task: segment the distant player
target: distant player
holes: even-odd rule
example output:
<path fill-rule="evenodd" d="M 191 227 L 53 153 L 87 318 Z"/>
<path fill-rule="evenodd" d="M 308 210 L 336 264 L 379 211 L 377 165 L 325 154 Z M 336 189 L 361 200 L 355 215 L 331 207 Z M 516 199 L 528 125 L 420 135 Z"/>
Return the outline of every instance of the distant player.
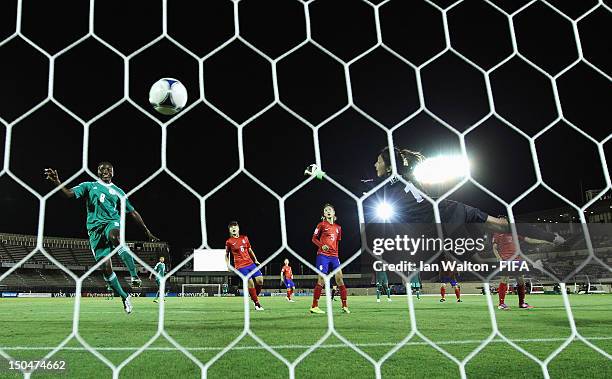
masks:
<path fill-rule="evenodd" d="M 511 233 L 495 233 L 493 236 L 493 252 L 500 261 L 520 261 L 520 257 L 517 253 L 518 250 L 515 244 Z M 510 310 L 510 307 L 505 304 L 505 297 L 508 287 L 509 277 L 509 273 L 502 273 L 498 290 L 499 302 L 498 309 L 503 310 Z M 517 284 L 517 290 L 520 309 L 532 309 L 534 307 L 525 302 L 525 294 L 526 292 L 524 275 L 517 272 L 516 276 Z M 518 235 L 518 240 L 530 244 L 551 244 L 548 242 Z"/>
<path fill-rule="evenodd" d="M 120 198 L 125 196 L 125 192 L 111 182 L 114 175 L 113 166 L 107 162 L 101 162 L 97 168 L 99 180 L 94 182 L 84 182 L 72 188 L 68 188 L 63 185 L 56 170 L 48 168 L 44 171 L 46 178 L 59 187 L 66 198 L 85 198 L 87 214 L 87 229 L 91 246 L 96 262 L 107 256 L 120 245 Z M 125 312 L 129 314 L 132 310 L 129 294 L 124 291 L 112 267 L 111 258 L 103 263 L 104 279 L 117 295 L 121 297 Z M 130 272 L 132 286 L 137 287 L 141 286 L 141 281 L 138 277 L 134 260 L 126 248 L 120 247 L 118 254 Z M 140 215 L 131 204 L 128 199 L 125 199 L 126 215 L 130 216 L 141 228 L 149 241 L 160 241 L 149 230 L 144 223 Z"/>
<path fill-rule="evenodd" d="M 462 302 L 461 297 L 460 286 L 457 280 L 457 272 L 453 271 L 446 271 L 442 270 L 439 272 L 440 284 L 441 284 L 440 291 L 441 297 L 440 302 L 445 302 L 446 300 L 445 296 L 446 292 L 446 283 L 450 283 L 451 286 L 454 290 L 456 296 L 457 302 Z"/>
<path fill-rule="evenodd" d="M 257 259 L 247 236 L 239 234 L 239 225 L 237 221 L 231 221 L 228 226 L 230 237 L 226 242 L 226 261 L 229 268 L 230 264 L 230 259 L 233 255 L 235 269 L 248 278 L 248 289 L 250 297 L 254 304 L 256 312 L 265 310 L 261 305 L 258 298 L 263 284 L 263 275 L 257 267 L 260 264 Z"/>
<path fill-rule="evenodd" d="M 106 285 L 106 300 L 113 300 L 114 294 L 113 295 L 113 290 L 107 282 Z"/>
<path fill-rule="evenodd" d="M 377 302 L 380 303 L 380 296 L 383 290 L 387 297 L 387 301 L 390 302 L 392 301 L 391 297 L 391 293 L 388 282 L 388 276 L 386 271 L 380 270 L 382 271 L 375 271 L 376 287 L 376 294 Z"/>
<path fill-rule="evenodd" d="M 229 288 L 228 283 L 223 283 L 222 286 L 222 296 L 228 296 L 229 292 Z"/>
<path fill-rule="evenodd" d="M 165 275 L 166 271 L 166 267 L 164 262 L 165 258 L 161 256 L 160 255 L 159 260 L 153 269 L 159 276 L 156 276 L 155 280 L 158 288 L 155 299 L 154 298 L 153 302 L 157 303 L 160 295 L 160 286 L 161 278 Z M 153 274 L 154 273 L 150 273 L 149 278 L 150 279 L 152 278 Z"/>
<path fill-rule="evenodd" d="M 287 294 L 286 297 L 287 301 L 292 302 L 296 302 L 292 299 L 292 295 L 295 290 L 295 285 L 293 281 L 292 270 L 291 266 L 289 264 L 289 259 L 284 259 L 284 265 L 281 270 L 280 277 L 281 277 L 281 281 L 285 286 L 287 290 Z"/>
<path fill-rule="evenodd" d="M 337 285 L 333 285 L 331 288 L 331 300 L 333 301 L 337 301 L 337 297 L 340 295 L 339 292 L 338 287 Z"/>
<path fill-rule="evenodd" d="M 410 278 L 410 284 L 412 292 L 412 293 L 416 294 L 418 300 L 420 300 L 422 285 L 420 277 L 420 272 L 416 271 Z"/>
<path fill-rule="evenodd" d="M 340 265 L 338 254 L 338 245 L 342 235 L 341 227 L 336 222 L 336 216 L 334 207 L 330 204 L 325 204 L 322 211 L 322 221 L 317 225 L 312 237 L 312 241 L 317 247 L 316 267 L 321 273 L 326 274 L 337 269 Z M 350 313 L 347 303 L 347 289 L 343 281 L 342 271 L 340 269 L 335 275 L 335 279 L 339 289 L 342 303 L 342 311 L 345 313 Z M 319 308 L 318 304 L 325 281 L 320 275 L 314 289 L 313 300 L 310 312 L 319 314 L 326 313 Z"/>

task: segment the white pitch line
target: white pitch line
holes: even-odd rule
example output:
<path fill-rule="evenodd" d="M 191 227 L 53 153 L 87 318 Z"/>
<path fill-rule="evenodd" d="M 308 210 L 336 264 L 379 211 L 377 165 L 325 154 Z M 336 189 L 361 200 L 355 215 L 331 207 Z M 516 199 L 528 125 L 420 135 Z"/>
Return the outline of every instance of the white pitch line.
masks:
<path fill-rule="evenodd" d="M 517 343 L 536 343 L 563 342 L 568 338 L 537 338 L 535 339 L 511 339 L 510 341 Z M 452 340 L 450 341 L 435 341 L 434 343 L 438 345 L 452 345 L 479 344 L 483 340 Z M 33 346 L 35 347 L 23 346 L 5 346 L 0 349 L 5 350 L 50 350 L 56 347 Z M 99 351 L 135 351 L 141 347 L 93 347 Z M 389 347 L 396 346 L 398 343 L 358 343 L 354 346 L 361 347 Z M 274 349 L 307 349 L 312 345 L 271 345 L 270 347 Z M 193 351 L 218 351 L 223 350 L 225 346 L 221 347 L 185 347 L 186 350 Z M 256 346 L 238 346 L 231 349 L 233 350 L 262 350 L 265 348 L 257 344 Z M 146 351 L 175 351 L 179 349 L 174 347 L 149 347 Z M 349 346 L 342 344 L 324 344 L 318 348 L 349 348 Z M 612 336 L 597 336 L 585 338 L 590 341 L 603 340 L 612 340 Z M 87 351 L 87 349 L 80 347 L 64 347 L 60 350 L 73 351 Z M 427 342 L 408 342 L 404 346 L 414 346 L 429 345 Z M 489 343 L 506 343 L 503 339 L 494 339 Z"/>

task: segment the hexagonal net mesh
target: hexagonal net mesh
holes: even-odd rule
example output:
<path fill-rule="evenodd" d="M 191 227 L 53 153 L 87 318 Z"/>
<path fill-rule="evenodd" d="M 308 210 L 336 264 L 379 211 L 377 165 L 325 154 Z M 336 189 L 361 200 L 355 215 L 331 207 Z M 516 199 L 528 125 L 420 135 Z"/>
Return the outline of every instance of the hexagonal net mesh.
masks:
<path fill-rule="evenodd" d="M 319 146 L 319 128 L 334 119 L 347 109 L 353 109 L 386 133 L 388 146 L 394 148 L 393 132 L 403 124 L 421 113 L 425 113 L 459 137 L 462 154 L 467 157 L 465 136 L 493 116 L 528 141 L 538 182 L 511 202 L 507 202 L 469 175 L 443 196 L 435 201 L 427 199 L 435 205 L 435 220 L 440 223 L 438 203 L 468 181 L 505 206 L 511 222 L 514 221 L 513 206 L 540 185 L 579 212 L 581 224 L 586 224 L 584 211 L 597 200 L 597 196 L 582 206 L 576 205 L 543 181 L 535 141 L 560 120 L 597 146 L 600 161 L 605 177 L 606 187 L 600 194 L 612 188 L 603 145 L 612 138 L 612 134 L 599 141 L 566 119 L 557 86 L 557 80 L 577 64 L 585 64 L 608 81 L 612 80 L 609 75 L 586 58 L 582 46 L 583 38 L 577 25 L 592 12 L 612 12 L 610 8 L 601 0 L 577 17 L 569 17 L 548 1 L 526 1 L 511 11 L 505 10 L 494 1 L 482 0 L 493 10 L 508 20 L 513 52 L 501 61 L 485 69 L 453 47 L 448 21 L 448 13 L 466 0 L 458 0 L 443 8 L 434 1 L 424 0 L 424 4 L 441 13 L 444 27 L 445 49 L 416 65 L 384 43 L 379 11 L 389 0 L 379 2 L 362 0 L 373 12 L 375 18 L 376 44 L 349 60 L 343 60 L 311 37 L 310 9 L 314 1 L 301 2 L 306 20 L 306 39 L 274 59 L 240 35 L 239 0 L 233 0 L 235 30 L 233 36 L 203 57 L 197 56 L 167 33 L 167 0 L 163 0 L 162 34 L 127 56 L 94 32 L 94 0 L 90 0 L 89 30 L 86 35 L 54 54 L 50 54 L 21 32 L 23 0 L 18 0 L 16 30 L 12 35 L 0 43 L 0 47 L 15 38 L 20 38 L 49 59 L 49 78 L 46 98 L 11 122 L 2 121 L 7 130 L 3 170 L 0 175 L 8 175 L 39 199 L 40 205 L 37 240 L 37 248 L 0 277 L 0 282 L 39 251 L 53 263 L 68 273 L 77 283 L 72 333 L 59 345 L 47 354 L 46 358 L 53 356 L 72 338 L 76 338 L 88 350 L 113 370 L 113 377 L 119 377 L 121 369 L 143 352 L 160 336 L 164 336 L 179 350 L 199 366 L 203 377 L 207 376 L 209 367 L 248 335 L 287 366 L 291 378 L 295 377 L 295 367 L 328 338 L 333 335 L 372 364 L 377 378 L 381 376 L 381 367 L 385 361 L 406 344 L 413 336 L 418 336 L 457 365 L 462 377 L 466 377 L 465 365 L 495 338 L 499 338 L 541 366 L 544 377 L 549 377 L 548 364 L 576 338 L 609 360 L 612 356 L 582 336 L 576 328 L 572 311 L 565 289 L 565 284 L 561 283 L 564 304 L 572 332 L 556 350 L 545 359 L 539 359 L 505 336 L 498 330 L 492 301 L 488 296 L 488 308 L 492 322 L 492 333 L 461 361 L 420 332 L 416 321 L 412 297 L 407 295 L 407 306 L 410 313 L 411 333 L 377 361 L 335 330 L 333 314 L 328 313 L 328 329 L 324 336 L 291 363 L 250 330 L 248 298 L 244 297 L 244 330 L 238 337 L 206 363 L 201 362 L 164 331 L 164 303 L 160 304 L 158 330 L 154 337 L 119 365 L 115 365 L 89 345 L 79 334 L 79 316 L 81 286 L 85 278 L 103 263 L 97 264 L 81 277 L 77 277 L 45 251 L 43 244 L 45 203 L 59 188 L 42 197 L 9 169 L 12 127 L 50 101 L 84 126 L 82 168 L 66 181 L 75 179 L 84 172 L 93 177 L 97 176 L 87 168 L 87 151 L 90 125 L 126 101 L 160 126 L 162 133 L 162 160 L 160 169 L 129 192 L 129 196 L 144 186 L 161 172 L 165 172 L 200 200 L 201 208 L 205 212 L 205 202 L 239 174 L 245 174 L 279 202 L 282 246 L 260 265 L 263 266 L 285 250 L 316 272 L 316 267 L 305 261 L 288 245 L 285 215 L 285 201 L 314 178 L 309 178 L 283 196 L 278 194 L 245 168 L 245 162 L 242 131 L 247 124 L 274 106 L 279 106 L 312 129 L 314 137 L 314 150 L 317 164 L 324 169 Z M 202 101 L 235 127 L 238 132 L 239 169 L 203 197 L 167 168 L 166 155 L 167 127 Z M 130 60 L 164 38 L 199 62 L 199 97 L 177 116 L 165 122 L 158 120 L 129 97 Z M 89 39 L 93 38 L 122 58 L 124 63 L 124 94 L 122 99 L 87 122 L 54 98 L 54 88 L 61 84 L 53 81 L 57 58 Z M 239 41 L 271 64 L 274 99 L 270 104 L 242 122 L 237 122 L 209 101 L 205 95 L 206 84 L 203 79 L 203 65 L 206 60 L 235 41 Z M 318 123 L 313 123 L 281 101 L 277 73 L 277 64 L 305 45 L 310 45 L 343 66 L 348 102 L 344 107 Z M 419 107 L 407 117 L 388 128 L 353 102 L 350 66 L 376 49 L 382 49 L 416 72 Z M 489 112 L 462 132 L 428 108 L 421 77 L 421 71 L 447 53 L 451 53 L 484 77 L 489 108 Z M 497 112 L 491 85 L 491 75 L 513 59 L 519 59 L 549 80 L 558 117 L 533 136 L 528 135 Z M 515 19 L 536 3 L 557 14 L 571 25 L 579 57 L 565 66 L 553 76 L 518 50 L 515 28 Z M 357 203 L 359 222 L 365 223 L 363 201 L 385 183 L 358 197 L 333 178 L 327 177 L 330 183 L 345 193 Z M 163 292 L 166 280 L 186 263 L 187 259 L 174 267 L 161 282 Z M 209 248 L 206 225 L 202 222 L 203 247 Z M 339 268 L 344 267 L 361 254 L 360 249 Z M 0 350 L 0 355 L 7 359 L 12 359 L 6 351 Z M 139 263 L 151 271 L 150 266 L 135 256 Z M 332 274 L 325 276 L 327 292 Z M 594 256 L 592 246 L 587 242 L 592 259 L 599 260 Z M 245 277 L 236 271 L 243 279 L 243 291 L 247 293 Z M 122 222 L 121 237 L 125 244 L 125 229 Z M 393 155 L 391 155 L 393 172 L 397 173 Z M 121 217 L 125 217 L 125 204 L 123 200 Z M 327 306 L 331 310 L 331 300 L 327 296 Z M 24 376 L 29 378 L 30 372 L 24 371 Z M 489 284 L 485 282 L 485 291 L 489 290 Z"/>

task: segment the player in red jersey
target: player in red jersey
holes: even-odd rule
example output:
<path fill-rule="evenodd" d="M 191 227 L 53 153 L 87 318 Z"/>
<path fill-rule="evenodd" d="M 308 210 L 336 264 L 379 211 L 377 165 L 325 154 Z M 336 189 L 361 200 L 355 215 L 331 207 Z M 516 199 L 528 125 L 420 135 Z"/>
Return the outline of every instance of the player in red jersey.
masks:
<path fill-rule="evenodd" d="M 325 204 L 322 213 L 322 220 L 317 226 L 312 237 L 312 241 L 317 247 L 316 267 L 322 274 L 326 274 L 337 269 L 340 265 L 338 254 L 338 244 L 342 236 L 342 231 L 340 226 L 336 222 L 335 208 L 330 204 Z M 343 281 L 343 275 L 341 269 L 335 273 L 335 279 L 339 289 L 342 303 L 342 311 L 345 313 L 350 313 L 347 303 L 347 289 Z M 321 314 L 325 312 L 319 308 L 318 304 L 324 284 L 323 276 L 319 276 L 317 283 L 314 289 L 313 300 L 310 313 L 314 313 Z"/>
<path fill-rule="evenodd" d="M 264 309 L 259 302 L 258 297 L 263 285 L 263 275 L 257 267 L 259 263 L 252 249 L 251 245 L 247 236 L 239 234 L 239 226 L 237 221 L 231 221 L 228 226 L 230 237 L 226 242 L 226 261 L 229 268 L 231 255 L 234 259 L 234 267 L 243 275 L 248 278 L 248 289 L 250 297 L 254 304 L 257 311 L 263 311 Z"/>
<path fill-rule="evenodd" d="M 511 233 L 493 233 L 493 252 L 500 261 L 520 261 L 519 255 L 517 253 L 518 249 L 514 242 L 513 237 Z M 516 277 L 517 281 L 517 290 L 519 301 L 519 309 L 532 309 L 534 307 L 525 302 L 525 295 L 526 291 L 525 284 L 525 279 L 523 274 L 520 274 Z M 498 289 L 499 302 L 498 309 L 503 310 L 507 310 L 511 309 L 505 304 L 505 297 L 508 286 L 509 273 L 503 273 L 500 282 Z M 530 244 L 553 244 L 550 242 L 531 238 L 518 235 L 518 240 Z"/>
<path fill-rule="evenodd" d="M 296 302 L 292 299 L 292 295 L 295 289 L 295 285 L 293 281 L 292 270 L 291 266 L 289 264 L 289 259 L 284 259 L 284 265 L 281 270 L 280 276 L 281 278 L 281 282 L 285 285 L 287 290 L 287 294 L 286 299 L 290 302 Z"/>
<path fill-rule="evenodd" d="M 458 302 L 462 302 L 460 295 L 460 286 L 457 280 L 458 273 L 455 271 L 445 271 L 441 270 L 439 273 L 440 282 L 441 284 L 440 291 L 441 297 L 440 302 L 445 302 L 446 300 L 445 296 L 446 292 L 446 283 L 450 283 L 451 287 L 453 288 Z"/>

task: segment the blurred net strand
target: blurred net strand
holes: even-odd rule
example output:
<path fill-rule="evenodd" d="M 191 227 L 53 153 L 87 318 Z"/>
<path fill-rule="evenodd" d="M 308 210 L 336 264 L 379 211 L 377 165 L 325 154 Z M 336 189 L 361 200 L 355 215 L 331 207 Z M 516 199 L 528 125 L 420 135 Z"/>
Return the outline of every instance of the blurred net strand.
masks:
<path fill-rule="evenodd" d="M 572 333 L 546 360 L 540 360 L 503 335 L 498 329 L 492 300 L 488 297 L 488 307 L 492 324 L 492 332 L 481 344 L 461 361 L 429 339 L 418 330 L 410 286 L 407 297 L 410 319 L 410 333 L 377 362 L 335 330 L 330 296 L 326 296 L 328 311 L 328 330 L 321 338 L 294 361 L 290 362 L 271 347 L 250 329 L 249 302 L 246 296 L 246 277 L 234 270 L 243 279 L 244 331 L 205 365 L 168 334 L 164 327 L 165 303 L 160 302 L 157 332 L 151 339 L 117 366 L 85 341 L 78 331 L 82 281 L 105 261 L 100 261 L 79 278 L 54 258 L 43 248 L 45 201 L 59 190 L 59 186 L 43 197 L 10 171 L 9 165 L 12 127 L 48 103 L 53 103 L 80 123 L 84 129 L 82 167 L 63 183 L 70 183 L 84 172 L 96 180 L 96 175 L 88 167 L 88 145 L 90 125 L 126 101 L 160 126 L 162 132 L 161 167 L 128 193 L 128 197 L 143 187 L 161 173 L 165 172 L 200 200 L 202 220 L 201 226 L 203 241 L 201 247 L 209 248 L 205 220 L 205 201 L 237 176 L 243 173 L 279 201 L 282 243 L 281 247 L 262 263 L 261 267 L 286 250 L 313 271 L 318 270 L 294 251 L 288 244 L 285 220 L 285 201 L 314 178 L 309 178 L 281 197 L 245 168 L 242 134 L 242 128 L 276 104 L 312 129 L 316 163 L 322 167 L 318 130 L 347 109 L 352 108 L 387 133 L 388 145 L 394 147 L 393 132 L 403 124 L 423 111 L 459 137 L 462 154 L 466 158 L 465 136 L 493 116 L 529 141 L 537 182 L 509 204 L 469 175 L 437 200 L 422 195 L 433 205 L 436 222 L 440 222 L 438 203 L 469 181 L 506 207 L 510 222 L 514 222 L 513 207 L 540 185 L 570 206 L 578 211 L 589 251 L 589 258 L 610 269 L 603 261 L 594 255 L 584 211 L 612 186 L 603 147 L 612 135 L 599 142 L 564 118 L 556 80 L 578 63 L 583 62 L 605 78 L 612 79 L 583 56 L 578 23 L 599 7 L 612 12 L 601 0 L 574 21 L 545 0 L 540 1 L 572 24 L 579 57 L 553 77 L 520 53 L 516 39 L 513 18 L 538 1 L 533 0 L 510 14 L 489 0 L 483 1 L 506 16 L 509 22 L 513 53 L 486 71 L 452 47 L 447 13 L 465 0 L 460 0 L 444 9 L 429 0 L 423 0 L 441 13 L 446 44 L 444 49 L 417 67 L 384 43 L 382 37 L 379 10 L 388 0 L 376 5 L 364 0 L 372 8 L 375 19 L 377 43 L 346 63 L 340 59 L 311 37 L 309 6 L 311 1 L 303 2 L 306 28 L 306 39 L 273 60 L 241 36 L 239 26 L 239 0 L 233 0 L 234 18 L 234 35 L 204 56 L 200 58 L 169 35 L 167 24 L 167 0 L 162 0 L 162 34 L 126 56 L 94 33 L 95 0 L 90 0 L 89 32 L 52 56 L 21 33 L 23 0 L 17 0 L 16 32 L 0 43 L 0 47 L 14 38 L 20 38 L 45 56 L 49 61 L 49 77 L 47 97 L 10 123 L 0 118 L 6 129 L 4 164 L 0 176 L 6 174 L 39 199 L 40 205 L 36 248 L 0 277 L 0 282 L 34 255 L 40 253 L 75 280 L 76 290 L 72 333 L 44 357 L 48 359 L 74 338 L 91 353 L 112 369 L 114 378 L 118 378 L 121 369 L 144 351 L 161 335 L 201 368 L 202 377 L 206 377 L 209 368 L 247 335 L 287 366 L 290 378 L 295 378 L 295 367 L 332 335 L 373 364 L 377 378 L 382 377 L 381 368 L 385 361 L 416 335 L 459 366 L 461 377 L 466 378 L 465 365 L 491 342 L 497 335 L 511 346 L 540 365 L 545 378 L 549 377 L 547 365 L 576 338 L 611 360 L 612 356 L 586 339 L 577 331 L 569 300 L 565 291 L 565 283 L 561 283 L 564 304 Z M 201 195 L 171 171 L 166 164 L 167 127 L 199 103 L 204 103 L 238 129 L 239 169 L 206 194 Z M 60 56 L 89 38 L 94 39 L 121 57 L 124 62 L 124 93 L 122 98 L 88 121 L 83 120 L 53 97 L 55 60 Z M 164 38 L 198 61 L 200 97 L 177 115 L 165 122 L 161 122 L 129 97 L 130 60 Z M 268 61 L 272 65 L 273 101 L 242 123 L 237 123 L 205 97 L 203 62 L 236 40 L 240 41 Z M 343 66 L 348 103 L 318 124 L 313 124 L 284 104 L 280 98 L 277 76 L 277 63 L 307 44 L 313 45 Z M 541 175 L 535 140 L 561 120 L 597 146 L 607 186 L 590 201 L 580 208 L 545 183 Z M 351 64 L 366 56 L 379 46 L 415 70 L 420 107 L 393 127 L 387 128 L 353 102 L 349 68 Z M 490 111 L 464 132 L 460 132 L 427 108 L 421 77 L 421 70 L 442 55 L 449 51 L 484 75 Z M 496 112 L 489 74 L 514 57 L 518 57 L 551 80 L 558 117 L 534 136 L 530 137 Z M 389 181 L 387 180 L 359 198 L 332 178 L 327 177 L 329 182 L 357 202 L 360 223 L 364 222 L 363 201 Z M 329 294 L 331 277 L 360 255 L 360 249 L 335 271 L 325 276 L 325 289 Z M 121 242 L 125 247 L 125 199 L 122 199 Z M 161 286 L 163 300 L 166 279 L 192 258 L 191 256 L 178 265 L 163 278 Z M 154 271 L 128 249 L 129 253 L 150 272 Z M 391 154 L 393 173 L 397 176 L 397 165 Z M 13 358 L 0 348 L 0 354 L 6 359 Z M 22 371 L 27 379 L 31 372 Z M 513 234 L 516 244 L 517 236 L 513 226 Z M 486 289 L 490 283 L 484 283 Z"/>

